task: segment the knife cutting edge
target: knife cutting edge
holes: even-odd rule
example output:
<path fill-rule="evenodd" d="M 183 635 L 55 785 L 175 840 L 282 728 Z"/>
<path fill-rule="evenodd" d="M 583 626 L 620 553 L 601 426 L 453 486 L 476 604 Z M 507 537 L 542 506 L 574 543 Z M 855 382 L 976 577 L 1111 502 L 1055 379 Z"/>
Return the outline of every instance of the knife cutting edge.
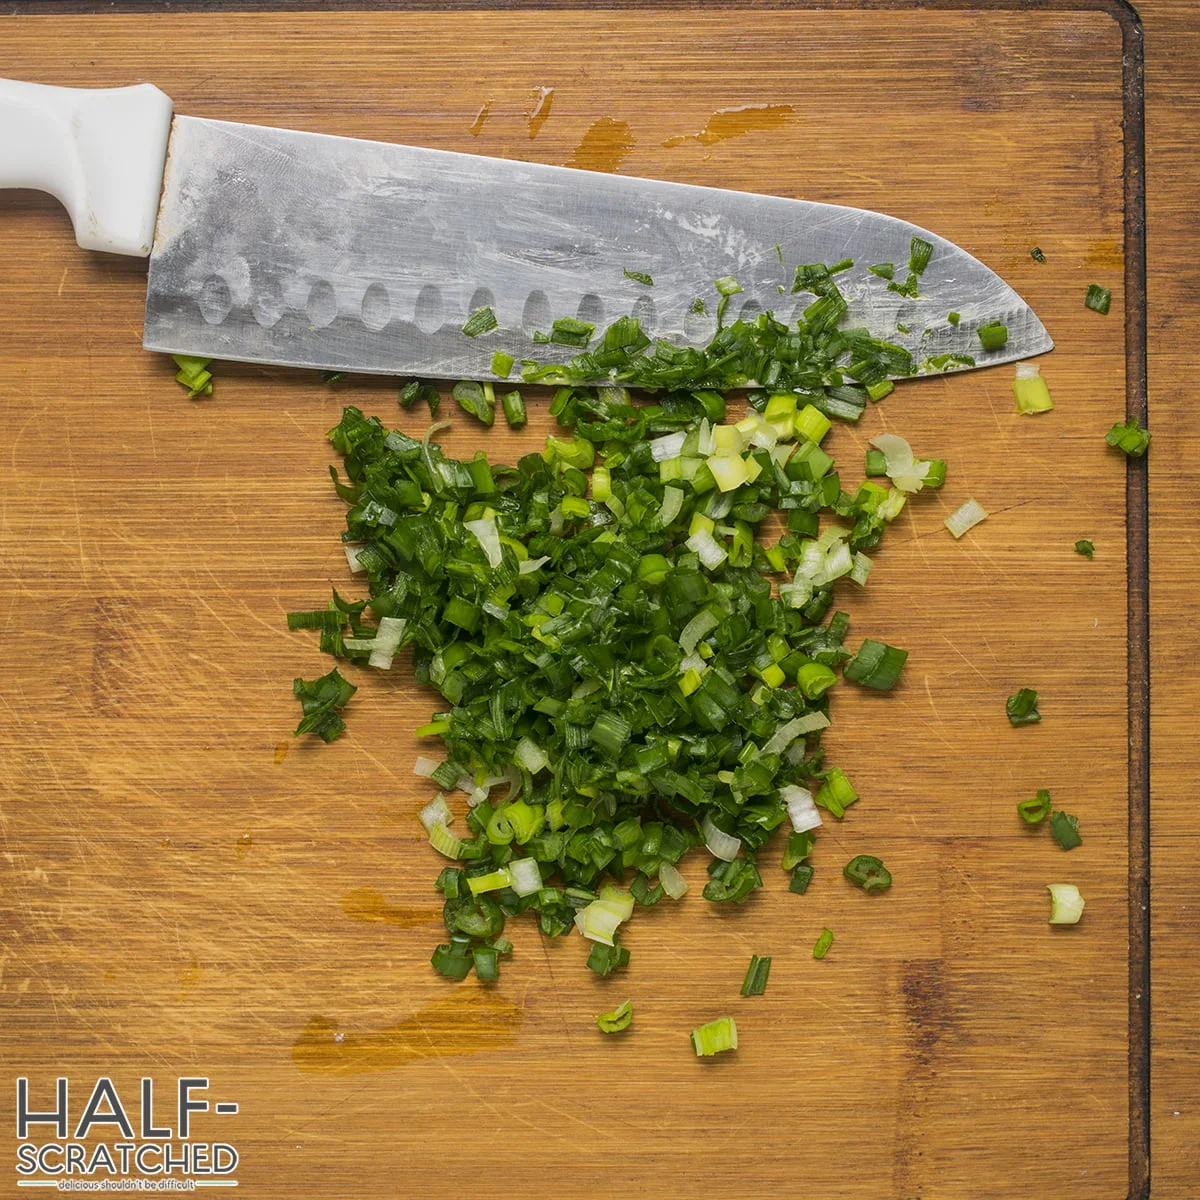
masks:
<path fill-rule="evenodd" d="M 494 350 L 544 362 L 566 361 L 575 351 L 532 340 L 560 317 L 576 317 L 599 327 L 631 312 L 650 336 L 681 345 L 706 345 L 715 329 L 713 280 L 732 276 L 742 288 L 729 317 L 770 311 L 794 321 L 814 297 L 790 292 L 797 264 L 855 262 L 838 280 L 849 307 L 846 320 L 906 348 L 919 365 L 946 354 L 968 355 L 984 367 L 1050 351 L 1054 345 L 1033 310 L 995 273 L 956 244 L 894 217 L 841 206 L 340 137 L 174 115 L 171 99 L 150 84 L 114 89 L 74 89 L 0 80 L 0 187 L 32 187 L 58 196 L 72 218 L 77 240 L 85 248 L 150 258 L 143 346 L 148 350 L 288 366 L 449 379 L 491 379 Z M 891 261 L 902 276 L 914 236 L 934 247 L 917 296 L 903 296 L 866 268 Z M 492 308 L 499 326 L 485 337 L 469 338 L 461 329 L 471 312 Z M 976 330 L 994 320 L 1008 326 L 1007 344 L 982 352 Z M 652 288 L 629 275 L 650 275 Z"/>

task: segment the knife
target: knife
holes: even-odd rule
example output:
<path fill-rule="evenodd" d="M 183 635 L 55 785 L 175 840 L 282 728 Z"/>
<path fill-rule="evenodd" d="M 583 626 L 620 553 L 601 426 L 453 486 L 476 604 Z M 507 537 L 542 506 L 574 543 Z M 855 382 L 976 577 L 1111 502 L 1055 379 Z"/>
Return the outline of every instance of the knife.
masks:
<path fill-rule="evenodd" d="M 682 345 L 706 345 L 716 329 L 714 281 L 732 276 L 741 287 L 725 319 L 768 311 L 794 321 L 814 296 L 791 291 L 797 264 L 855 262 L 837 280 L 850 306 L 843 324 L 864 327 L 912 352 L 917 365 L 946 354 L 968 355 L 984 367 L 1050 351 L 1053 342 L 1029 306 L 997 274 L 952 242 L 894 217 L 841 206 L 385 143 L 174 115 L 171 99 L 150 84 L 114 89 L 70 89 L 0 79 L 0 187 L 33 187 L 54 194 L 68 210 L 81 247 L 150 258 L 143 346 L 149 350 L 276 365 L 446 379 L 491 379 L 494 350 L 543 363 L 567 361 L 577 350 L 540 341 L 557 317 L 574 317 L 599 327 L 631 312 L 650 336 Z M 903 281 L 914 236 L 934 247 L 915 298 L 896 292 L 866 267 L 890 261 Z M 992 320 L 1008 326 L 1007 344 L 983 352 L 976 330 Z M 491 307 L 498 328 L 472 339 L 462 329 L 472 312 Z"/>

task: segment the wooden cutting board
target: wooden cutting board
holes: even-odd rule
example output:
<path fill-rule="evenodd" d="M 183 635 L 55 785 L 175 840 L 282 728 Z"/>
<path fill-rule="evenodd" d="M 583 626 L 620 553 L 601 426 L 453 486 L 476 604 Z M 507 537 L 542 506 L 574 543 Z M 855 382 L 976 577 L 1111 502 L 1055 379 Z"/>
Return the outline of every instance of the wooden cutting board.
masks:
<path fill-rule="evenodd" d="M 55 202 L 29 193 L 0 196 L 0 555 L 5 635 L 0 652 L 0 1061 L 48 1108 L 57 1076 L 70 1078 L 74 1116 L 99 1075 L 134 1101 L 143 1076 L 168 1100 L 179 1076 L 208 1077 L 211 1099 L 238 1103 L 237 1116 L 196 1116 L 192 1135 L 236 1146 L 239 1184 L 254 1196 L 775 1196 L 935 1198 L 1124 1197 L 1139 1180 L 1138 1040 L 1130 1035 L 1130 824 L 1125 463 L 1102 440 L 1126 407 L 1121 26 L 1103 11 L 712 8 L 699 10 L 18 15 L 3 20 L 4 75 L 87 87 L 153 80 L 183 112 L 817 199 L 889 212 L 948 236 L 994 267 L 1032 303 L 1058 343 L 1043 365 L 1057 408 L 1035 419 L 1015 414 L 1009 368 L 911 382 L 830 439 L 851 478 L 868 437 L 889 429 L 951 465 L 945 489 L 916 499 L 890 532 L 864 595 L 846 598 L 854 629 L 910 650 L 905 682 L 890 695 L 838 694 L 827 746 L 863 796 L 844 823 L 823 833 L 810 893 L 791 896 L 779 870 L 743 909 L 718 910 L 699 898 L 703 862 L 689 863 L 690 896 L 637 916 L 626 974 L 597 980 L 576 937 L 545 942 L 531 925 L 512 922 L 515 951 L 497 987 L 447 983 L 427 965 L 440 933 L 435 860 L 414 817 L 428 790 L 411 775 L 416 727 L 436 703 L 400 669 L 360 681 L 345 739 L 329 747 L 293 741 L 292 678 L 326 671 L 311 634 L 286 632 L 284 613 L 323 604 L 331 583 L 351 595 L 324 435 L 348 402 L 419 434 L 423 415 L 397 409 L 393 383 L 357 381 L 334 392 L 304 373 L 224 367 L 211 401 L 188 403 L 166 363 L 139 350 L 144 265 L 79 252 Z M 1014 804 L 1043 787 L 1080 819 L 1084 845 L 1069 854 L 1016 820 Z M 524 435 L 457 422 L 446 446 L 504 458 L 540 444 L 551 423 L 540 400 Z M 738 1018 L 737 1054 L 696 1061 L 687 1031 L 723 1013 Z M 882 898 L 846 886 L 838 868 L 859 851 L 883 856 L 897 882 Z M 1076 882 L 1089 903 L 1078 928 L 1049 928 L 1046 882 Z M 13 1087 L 0 1086 L 1 1190 L 16 1193 Z M 1021 685 L 1041 692 L 1042 724 L 1010 728 L 1003 701 Z M 993 516 L 958 543 L 941 520 L 971 495 Z M 745 1000 L 737 992 L 751 953 L 774 956 L 769 993 Z M 638 1014 L 629 1034 L 605 1039 L 592 1018 L 630 996 Z M 1107 318 L 1082 305 L 1089 282 L 1114 289 Z M 824 925 L 837 939 L 822 963 L 810 951 Z M 1094 562 L 1071 549 L 1083 537 L 1096 543 Z"/>

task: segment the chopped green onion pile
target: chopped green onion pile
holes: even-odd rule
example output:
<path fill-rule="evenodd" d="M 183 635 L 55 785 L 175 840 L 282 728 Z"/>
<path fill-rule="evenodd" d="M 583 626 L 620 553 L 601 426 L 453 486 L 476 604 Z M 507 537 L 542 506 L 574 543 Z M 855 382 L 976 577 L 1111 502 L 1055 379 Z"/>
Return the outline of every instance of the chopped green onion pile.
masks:
<path fill-rule="evenodd" d="M 448 458 L 435 442 L 436 425 L 419 441 L 349 406 L 330 435 L 349 480 L 333 479 L 348 508 L 344 538 L 351 568 L 365 580 L 367 597 L 288 616 L 291 627 L 317 629 L 322 649 L 339 659 L 387 670 L 400 650 L 411 646 L 414 675 L 442 694 L 445 703 L 417 733 L 442 740 L 442 753 L 425 772 L 443 793 L 464 792 L 467 801 L 424 810 L 432 848 L 454 861 L 438 878 L 450 940 L 434 955 L 434 967 L 458 979 L 482 961 L 490 979 L 498 967 L 493 945 L 509 917 L 529 912 L 549 937 L 579 929 L 591 946 L 587 966 L 605 976 L 630 960 L 619 931 L 635 910 L 684 895 L 681 859 L 702 846 L 711 855 L 703 896 L 714 903 L 741 903 L 763 884 L 758 855 L 774 832 L 789 820 L 794 831 L 784 858 L 792 892 L 804 892 L 814 875 L 808 859 L 823 811 L 839 821 L 859 796 L 843 771 L 826 763 L 820 741 L 840 672 L 866 688 L 891 689 L 900 678 L 907 652 L 868 638 L 853 655 L 846 642 L 850 619 L 834 609 L 835 588 L 866 583 L 872 551 L 913 492 L 945 480 L 941 460 L 917 461 L 903 438 L 882 437 L 884 481 L 845 486 L 822 442 L 834 419 L 857 420 L 876 385 L 914 370 L 907 353 L 862 331 L 836 328 L 846 308 L 833 277 L 850 264 L 800 267 L 795 286 L 817 297 L 791 327 L 766 315 L 724 326 L 704 351 L 649 345 L 634 318 L 622 318 L 602 334 L 573 317 L 554 321 L 551 338 L 585 348 L 567 367 L 523 366 L 527 381 L 608 371 L 657 391 L 640 404 L 625 387 L 559 383 L 549 409 L 564 431 L 512 465 Z M 352 687 L 336 673 L 296 687 L 305 709 L 301 730 L 336 738 Z M 463 381 L 452 390 L 459 407 L 490 425 L 497 401 L 491 384 Z M 727 420 L 723 391 L 750 378 L 772 385 L 749 394 L 746 416 Z M 516 392 L 500 399 L 510 424 L 524 422 L 524 403 Z M 716 284 L 722 302 L 741 289 L 728 278 Z M 493 358 L 495 375 L 512 364 Z"/>

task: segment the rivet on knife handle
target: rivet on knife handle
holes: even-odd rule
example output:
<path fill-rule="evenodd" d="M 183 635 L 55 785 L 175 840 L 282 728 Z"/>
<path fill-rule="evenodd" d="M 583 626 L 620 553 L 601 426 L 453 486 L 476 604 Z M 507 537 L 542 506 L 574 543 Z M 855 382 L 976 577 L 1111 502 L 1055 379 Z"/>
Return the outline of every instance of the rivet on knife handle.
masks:
<path fill-rule="evenodd" d="M 171 99 L 150 83 L 114 89 L 74 89 L 0 79 L 0 188 L 33 188 L 52 194 L 62 202 L 71 217 L 78 244 L 84 248 L 147 258 L 151 250 L 173 110 Z"/>

